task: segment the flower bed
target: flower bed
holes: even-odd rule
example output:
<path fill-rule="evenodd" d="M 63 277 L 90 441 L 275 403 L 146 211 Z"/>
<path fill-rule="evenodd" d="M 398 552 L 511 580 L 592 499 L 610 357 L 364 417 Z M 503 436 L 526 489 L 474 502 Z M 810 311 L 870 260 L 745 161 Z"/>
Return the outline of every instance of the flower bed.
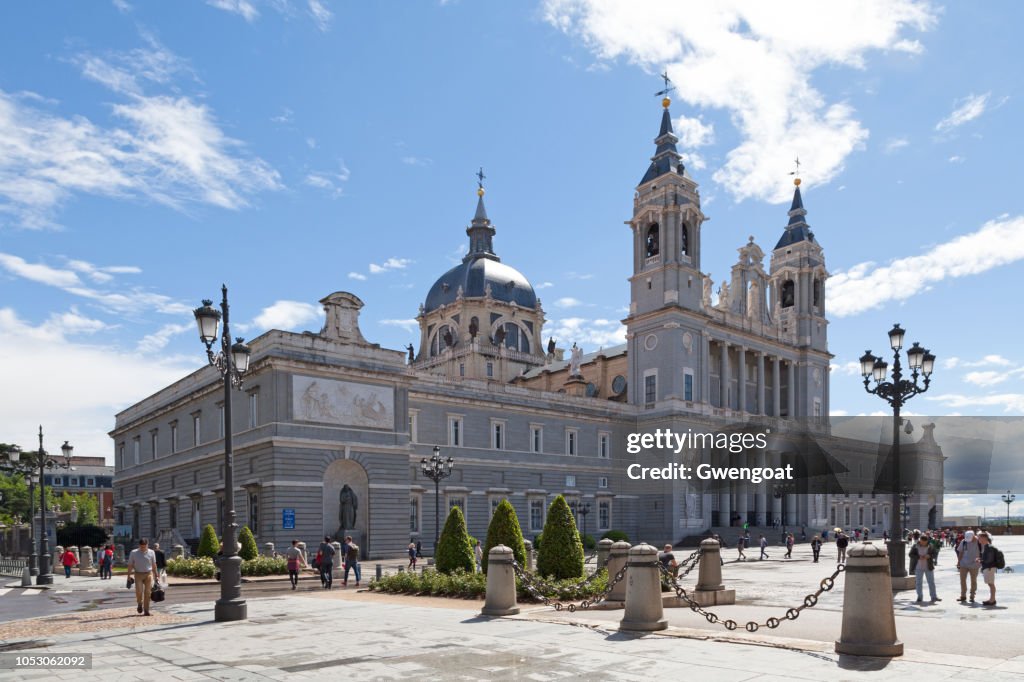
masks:
<path fill-rule="evenodd" d="M 218 570 L 212 558 L 206 557 L 189 558 L 171 559 L 167 561 L 167 572 L 170 576 L 197 578 L 213 578 Z M 287 561 L 283 558 L 258 557 L 251 560 L 243 561 L 241 567 L 241 575 L 246 576 L 287 575 Z"/>
<path fill-rule="evenodd" d="M 486 576 L 481 573 L 467 573 L 462 571 L 446 574 L 428 569 L 421 573 L 405 572 L 383 577 L 379 580 L 372 580 L 369 586 L 371 591 L 426 596 L 439 596 L 472 599 L 482 598 L 486 591 Z M 603 571 L 590 579 L 543 580 L 544 589 L 541 591 L 547 596 L 569 601 L 584 599 L 598 595 L 607 588 L 607 573 Z M 518 598 L 525 601 L 532 599 L 517 577 L 517 588 Z"/>

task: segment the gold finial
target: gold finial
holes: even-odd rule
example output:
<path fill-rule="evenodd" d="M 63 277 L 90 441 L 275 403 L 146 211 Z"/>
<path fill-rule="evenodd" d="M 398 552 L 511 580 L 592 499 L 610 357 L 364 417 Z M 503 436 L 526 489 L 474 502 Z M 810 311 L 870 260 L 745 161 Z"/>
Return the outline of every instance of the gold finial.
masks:
<path fill-rule="evenodd" d="M 662 101 L 662 105 L 665 109 L 669 108 L 670 104 L 671 104 L 671 100 L 669 97 L 665 97 Z"/>
<path fill-rule="evenodd" d="M 668 95 L 675 90 L 667 73 L 667 69 L 660 77 L 663 79 L 665 85 L 664 89 L 656 93 L 655 96 L 663 96 L 662 104 L 665 109 L 668 109 L 671 103 L 671 100 Z"/>
<path fill-rule="evenodd" d="M 483 185 L 483 181 L 486 177 L 483 170 L 481 166 L 477 174 L 475 174 L 478 179 L 478 188 L 477 193 L 478 197 L 484 196 L 485 192 Z"/>
<path fill-rule="evenodd" d="M 798 187 L 799 187 L 801 183 L 801 179 L 798 177 L 794 179 L 794 185 Z"/>
<path fill-rule="evenodd" d="M 485 191 L 482 187 L 478 187 L 477 194 L 478 198 L 484 196 L 485 192 Z"/>

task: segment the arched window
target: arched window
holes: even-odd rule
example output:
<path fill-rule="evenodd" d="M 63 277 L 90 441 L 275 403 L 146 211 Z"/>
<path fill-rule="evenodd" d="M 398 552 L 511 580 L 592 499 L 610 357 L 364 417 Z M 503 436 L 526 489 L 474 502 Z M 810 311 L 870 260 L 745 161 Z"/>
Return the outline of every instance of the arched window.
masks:
<path fill-rule="evenodd" d="M 646 257 L 649 258 L 658 255 L 660 252 L 660 232 L 658 223 L 654 223 L 649 226 L 647 231 L 645 244 L 646 248 Z"/>
<path fill-rule="evenodd" d="M 442 325 L 436 332 L 431 340 L 430 349 L 430 356 L 433 357 L 439 355 L 448 347 L 455 344 L 455 329 L 447 325 Z"/>
<path fill-rule="evenodd" d="M 687 225 L 683 224 L 681 228 L 681 253 L 684 257 L 689 255 L 689 230 Z"/>
<path fill-rule="evenodd" d="M 505 322 L 502 326 L 504 333 L 503 345 L 507 348 L 520 351 L 526 353 L 530 353 L 530 346 L 529 337 L 526 331 L 521 328 L 514 322 Z"/>
<path fill-rule="evenodd" d="M 813 306 L 820 307 L 821 295 L 821 280 L 818 278 L 814 278 L 813 283 L 813 288 L 812 292 L 813 300 Z"/>
<path fill-rule="evenodd" d="M 783 282 L 781 289 L 781 307 L 784 308 L 793 307 L 795 300 L 795 283 L 791 280 L 787 280 Z"/>

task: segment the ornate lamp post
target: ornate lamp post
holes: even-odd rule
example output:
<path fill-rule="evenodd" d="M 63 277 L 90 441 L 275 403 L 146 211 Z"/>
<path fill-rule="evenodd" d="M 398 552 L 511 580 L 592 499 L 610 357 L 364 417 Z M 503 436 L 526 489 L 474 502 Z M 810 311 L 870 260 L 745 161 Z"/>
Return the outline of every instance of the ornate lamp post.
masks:
<path fill-rule="evenodd" d="M 928 390 L 936 358 L 932 353 L 915 342 L 906 353 L 911 375 L 910 379 L 903 379 L 900 351 L 903 347 L 905 332 L 898 323 L 887 333 L 894 356 L 891 380 L 887 382 L 888 364 L 882 358 L 875 358 L 869 349 L 860 359 L 861 371 L 866 391 L 885 400 L 893 408 L 892 481 L 892 509 L 898 511 L 902 493 L 900 455 L 900 410 L 907 400 Z M 901 523 L 900 514 L 894 512 L 890 518 L 890 528 L 889 553 L 891 578 L 906 578 L 905 545 L 900 527 Z M 872 378 L 876 381 L 873 389 L 869 384 Z M 923 377 L 923 384 L 918 384 L 918 377 Z"/>
<path fill-rule="evenodd" d="M 439 446 L 434 446 L 432 458 L 421 458 L 421 468 L 423 475 L 435 483 L 435 530 L 434 555 L 436 560 L 437 546 L 439 541 L 440 523 L 439 485 L 440 481 L 452 475 L 454 462 L 453 458 L 442 459 Z"/>
<path fill-rule="evenodd" d="M 222 299 L 219 312 L 213 308 L 211 300 L 203 300 L 203 306 L 194 310 L 201 340 L 206 346 L 209 363 L 220 371 L 223 379 L 224 397 L 224 480 L 226 513 L 222 530 L 223 552 L 219 567 L 221 574 L 221 595 L 215 604 L 215 621 L 233 621 L 247 619 L 247 605 L 241 594 L 241 559 L 237 553 L 237 529 L 234 503 L 231 388 L 242 388 L 242 377 L 248 370 L 251 351 L 240 336 L 232 345 L 229 328 L 229 309 L 226 285 L 222 285 Z M 218 326 L 223 316 L 223 329 L 219 336 L 221 344 L 220 350 L 214 354 L 212 347 L 218 336 Z"/>
<path fill-rule="evenodd" d="M 1007 506 L 1006 530 L 1006 534 L 1011 534 L 1010 513 L 1010 506 L 1015 500 L 1015 495 L 1009 490 L 1007 490 L 1006 494 L 1002 495 L 1002 500 Z"/>
<path fill-rule="evenodd" d="M 37 585 L 53 585 L 52 565 L 46 530 L 45 474 L 47 469 L 71 469 L 71 459 L 74 448 L 66 440 L 61 447 L 62 455 L 61 459 L 52 459 L 43 447 L 43 430 L 39 426 L 39 449 L 35 452 L 24 452 L 13 450 L 7 453 L 6 460 L 0 464 L 4 469 L 20 473 L 28 479 L 30 486 L 30 526 L 32 537 L 32 554 L 30 558 L 30 572 L 32 562 L 36 561 L 35 572 Z M 33 480 L 37 477 L 39 484 L 40 531 L 38 555 L 37 553 L 34 526 L 35 520 Z"/>
<path fill-rule="evenodd" d="M 586 517 L 591 511 L 591 507 L 590 503 L 579 503 L 574 501 L 570 506 L 575 516 L 582 516 L 582 535 L 586 536 Z"/>
<path fill-rule="evenodd" d="M 914 490 L 910 488 L 905 488 L 900 491 L 899 495 L 902 505 L 901 505 L 904 529 L 904 535 L 900 536 L 905 538 L 905 533 L 909 524 L 910 511 L 908 503 L 909 499 L 914 496 Z"/>

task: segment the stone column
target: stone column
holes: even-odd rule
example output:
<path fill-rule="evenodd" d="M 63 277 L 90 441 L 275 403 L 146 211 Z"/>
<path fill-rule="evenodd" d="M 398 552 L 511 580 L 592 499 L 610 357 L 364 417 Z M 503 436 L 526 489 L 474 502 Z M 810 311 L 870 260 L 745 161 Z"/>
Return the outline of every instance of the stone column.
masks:
<path fill-rule="evenodd" d="M 701 332 L 701 351 L 700 374 L 700 401 L 705 403 L 710 407 L 710 338 L 706 332 Z"/>
<path fill-rule="evenodd" d="M 746 350 L 744 346 L 737 346 L 738 357 L 737 364 L 737 383 L 738 399 L 737 404 L 739 412 L 746 412 L 747 408 L 746 403 Z"/>
<path fill-rule="evenodd" d="M 788 408 L 788 419 L 795 419 L 796 415 L 795 405 L 796 383 L 796 363 L 791 361 L 786 364 L 788 364 L 788 369 L 787 373 L 788 379 L 787 404 Z"/>
<path fill-rule="evenodd" d="M 756 525 L 761 526 L 771 525 L 768 519 L 767 500 L 768 496 L 767 492 L 769 484 L 767 482 L 763 482 L 757 486 L 756 501 Z M 757 466 L 763 469 L 766 465 L 767 456 L 764 450 L 757 453 Z"/>
<path fill-rule="evenodd" d="M 720 342 L 720 406 L 724 408 L 731 408 L 731 403 L 728 398 L 729 394 L 729 386 L 730 382 L 729 371 L 728 346 L 727 342 L 723 338 Z"/>
<path fill-rule="evenodd" d="M 627 558 L 631 547 L 629 543 L 621 541 L 613 544 L 610 550 L 607 566 L 609 581 L 613 580 L 615 575 L 626 565 Z M 626 591 L 628 579 L 628 574 L 627 577 L 615 584 L 608 596 L 606 603 L 611 602 L 610 607 L 622 606 L 626 597 Z"/>
<path fill-rule="evenodd" d="M 655 631 L 667 628 L 667 621 L 664 617 L 660 576 L 656 548 L 647 544 L 640 544 L 630 549 L 628 557 L 628 575 L 624 614 L 619 626 L 620 630 L 633 631 Z"/>
<path fill-rule="evenodd" d="M 80 576 L 82 569 L 92 570 L 94 563 L 93 549 L 90 547 L 83 547 L 81 550 L 81 555 L 79 569 Z"/>
<path fill-rule="evenodd" d="M 722 581 L 720 546 L 716 540 L 710 538 L 701 542 L 700 548 L 701 552 L 698 568 L 698 581 L 691 598 L 702 606 L 709 606 L 719 604 L 735 604 L 735 590 L 726 590 Z"/>
<path fill-rule="evenodd" d="M 344 561 L 344 557 L 342 554 L 341 545 L 337 540 L 330 543 L 333 547 L 335 551 L 334 562 L 332 566 L 332 576 L 333 580 L 341 580 L 344 574 L 343 565 Z"/>
<path fill-rule="evenodd" d="M 786 513 L 785 524 L 790 527 L 798 525 L 798 495 L 794 494 L 786 494 Z"/>
<path fill-rule="evenodd" d="M 184 545 L 174 545 L 172 549 L 172 558 L 179 559 L 184 558 L 185 550 Z"/>
<path fill-rule="evenodd" d="M 611 548 L 614 543 L 610 538 L 602 538 L 597 544 L 596 558 L 598 571 L 602 569 L 607 563 Z"/>
<path fill-rule="evenodd" d="M 744 481 L 740 480 L 735 482 L 736 501 L 735 504 L 737 514 L 740 516 L 740 525 L 747 522 L 748 502 L 748 484 Z M 745 454 L 740 456 L 745 458 Z"/>
<path fill-rule="evenodd" d="M 55 573 L 62 572 L 61 556 L 64 552 L 64 548 L 61 546 L 56 546 L 52 554 L 53 562 L 52 572 Z"/>
<path fill-rule="evenodd" d="M 835 643 L 835 651 L 840 654 L 863 656 L 899 656 L 903 654 L 903 644 L 898 640 L 895 625 L 887 547 L 867 542 L 851 546 L 847 553 L 847 558 L 844 592 L 841 637 Z"/>
<path fill-rule="evenodd" d="M 297 545 L 297 547 L 301 553 L 302 558 L 308 565 L 308 558 L 306 552 L 306 543 L 301 541 Z"/>
<path fill-rule="evenodd" d="M 766 415 L 767 413 L 765 402 L 765 377 L 764 356 L 764 352 L 758 352 L 756 361 L 757 375 L 757 413 L 761 415 Z"/>
<path fill-rule="evenodd" d="M 782 498 L 776 498 L 773 494 L 771 505 L 771 520 L 779 519 L 781 523 L 785 521 L 782 518 Z M 776 468 L 780 466 L 780 457 L 779 453 L 771 453 L 770 456 L 773 468 Z"/>
<path fill-rule="evenodd" d="M 731 526 L 731 497 L 727 484 L 723 483 L 726 487 L 721 491 L 719 493 L 719 525 L 724 526 Z"/>
<path fill-rule="evenodd" d="M 781 416 L 781 391 L 780 389 L 781 383 L 780 359 L 777 355 L 772 357 L 773 377 L 773 385 L 772 389 L 773 405 L 773 416 L 777 418 Z"/>
<path fill-rule="evenodd" d="M 485 604 L 481 611 L 481 615 L 494 616 L 502 616 L 518 614 L 519 610 L 516 600 L 516 593 L 515 574 L 512 566 L 514 559 L 512 548 L 502 545 L 497 545 L 488 552 L 488 562 L 487 583 L 485 597 Z"/>

